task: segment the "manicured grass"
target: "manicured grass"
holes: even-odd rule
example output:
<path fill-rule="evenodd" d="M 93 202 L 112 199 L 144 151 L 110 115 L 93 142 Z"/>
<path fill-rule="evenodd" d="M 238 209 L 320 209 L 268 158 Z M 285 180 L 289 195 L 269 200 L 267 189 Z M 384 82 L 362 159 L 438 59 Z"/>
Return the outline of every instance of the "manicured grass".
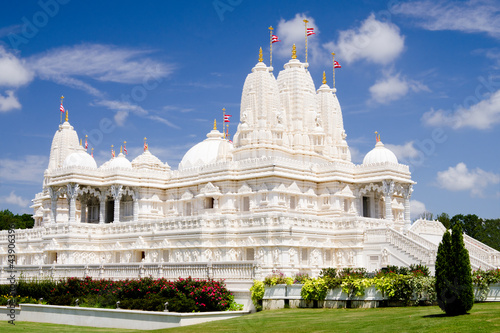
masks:
<path fill-rule="evenodd" d="M 256 332 L 260 333 L 275 332 L 374 332 L 378 333 L 393 332 L 500 332 L 500 303 L 481 303 L 475 305 L 468 315 L 448 317 L 436 306 L 425 307 L 380 308 L 376 309 L 287 309 L 261 312 L 238 318 L 176 328 L 159 330 L 147 332 L 176 332 L 184 333 L 191 332 L 195 333 L 204 332 Z M 0 321 L 0 332 L 65 332 L 140 332 L 133 330 L 97 328 L 19 322 L 14 326 L 9 324 L 5 321 Z"/>

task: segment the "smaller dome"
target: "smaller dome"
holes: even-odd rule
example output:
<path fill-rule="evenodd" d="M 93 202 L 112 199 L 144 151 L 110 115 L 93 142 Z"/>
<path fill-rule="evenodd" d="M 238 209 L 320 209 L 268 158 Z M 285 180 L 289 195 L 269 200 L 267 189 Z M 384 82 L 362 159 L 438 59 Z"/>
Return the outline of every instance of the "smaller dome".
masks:
<path fill-rule="evenodd" d="M 131 164 L 133 168 L 138 169 L 145 169 L 162 171 L 166 169 L 170 169 L 170 168 L 167 163 L 163 164 L 163 162 L 149 151 L 149 149 L 134 159 Z"/>
<path fill-rule="evenodd" d="M 84 147 L 80 147 L 77 151 L 70 154 L 66 157 L 63 163 L 63 168 L 70 167 L 80 167 L 96 169 L 97 165 L 93 157 L 88 154 L 83 148 Z"/>
<path fill-rule="evenodd" d="M 390 150 L 384 147 L 384 144 L 379 140 L 373 149 L 366 154 L 363 160 L 363 165 L 373 164 L 384 163 L 388 162 L 398 164 L 397 156 Z"/>
<path fill-rule="evenodd" d="M 179 170 L 188 168 L 201 166 L 214 163 L 218 161 L 223 161 L 232 159 L 231 151 L 233 148 L 233 144 L 223 138 L 223 134 L 215 129 L 207 134 L 207 139 L 197 144 L 190 149 L 188 151 L 184 156 L 181 161 L 178 168 Z"/>
<path fill-rule="evenodd" d="M 130 161 L 129 161 L 122 152 L 118 156 L 113 158 L 107 162 L 102 165 L 101 168 L 110 169 L 114 169 L 118 168 L 123 169 L 132 169 L 132 165 Z"/>

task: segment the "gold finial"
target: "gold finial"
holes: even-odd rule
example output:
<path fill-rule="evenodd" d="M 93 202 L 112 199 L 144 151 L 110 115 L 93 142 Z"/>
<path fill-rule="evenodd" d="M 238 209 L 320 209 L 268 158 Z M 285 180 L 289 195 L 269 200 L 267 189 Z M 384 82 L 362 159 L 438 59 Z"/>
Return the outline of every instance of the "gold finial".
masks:
<path fill-rule="evenodd" d="M 115 145 L 111 145 L 111 148 L 115 147 L 113 146 Z"/>
<path fill-rule="evenodd" d="M 87 136 L 89 135 L 85 135 L 85 138 L 89 137 Z"/>
<path fill-rule="evenodd" d="M 64 98 L 63 94 L 61 97 L 61 104 Z"/>
<path fill-rule="evenodd" d="M 82 146 L 82 139 L 80 137 L 80 146 Z"/>
<path fill-rule="evenodd" d="M 296 52 L 296 48 L 295 44 L 293 44 L 292 51 L 292 59 L 296 59 L 297 57 Z"/>
<path fill-rule="evenodd" d="M 262 47 L 260 47 L 259 52 L 259 58 L 258 60 L 259 62 L 263 62 L 263 58 Z"/>
<path fill-rule="evenodd" d="M 308 23 L 309 21 L 306 19 L 303 20 L 304 23 Z"/>
<path fill-rule="evenodd" d="M 214 123 L 213 130 L 217 130 L 216 119 L 214 119 Z"/>
<path fill-rule="evenodd" d="M 268 29 L 272 31 L 274 29 L 271 25 Z"/>
<path fill-rule="evenodd" d="M 65 122 L 68 122 L 68 114 L 69 110 L 67 109 L 66 108 Z"/>
<path fill-rule="evenodd" d="M 120 146 L 120 153 L 123 153 L 123 146 Z"/>
<path fill-rule="evenodd" d="M 124 146 L 126 143 L 126 141 L 124 141 Z"/>
<path fill-rule="evenodd" d="M 322 84 L 327 84 L 325 70 L 323 73 L 323 79 Z"/>

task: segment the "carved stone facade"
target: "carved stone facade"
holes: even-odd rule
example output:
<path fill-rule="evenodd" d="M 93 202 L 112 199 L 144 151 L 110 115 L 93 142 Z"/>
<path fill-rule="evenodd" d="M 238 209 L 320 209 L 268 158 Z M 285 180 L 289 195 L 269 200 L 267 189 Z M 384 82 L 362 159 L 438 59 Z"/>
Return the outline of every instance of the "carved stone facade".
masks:
<path fill-rule="evenodd" d="M 173 170 L 150 152 L 148 148 L 131 162 L 122 153 L 98 167 L 93 159 L 78 143 L 78 136 L 69 122 L 63 123 L 55 134 L 50 154 L 50 163 L 44 175 L 43 188 L 33 201 L 35 227 L 31 230 L 16 230 L 17 265 L 20 270 L 47 265 L 56 270 L 67 265 L 97 265 L 122 278 L 132 274 L 132 265 L 160 265 L 155 274 L 169 274 L 168 267 L 190 266 L 179 274 L 193 275 L 215 271 L 213 264 L 231 263 L 231 273 L 245 263 L 253 263 L 262 277 L 276 268 L 290 274 L 305 270 L 315 275 L 323 267 L 365 267 L 371 271 L 387 265 L 433 264 L 438 240 L 442 234 L 439 222 L 425 221 L 410 226 L 410 197 L 414 186 L 408 166 L 399 164 L 396 157 L 379 140 L 360 165 L 352 163 L 336 91 L 325 84 L 316 89 L 305 64 L 292 58 L 275 79 L 270 67 L 259 61 L 248 76 L 243 87 L 239 125 L 232 144 L 216 128 L 186 153 L 177 170 Z M 473 264 L 484 268 L 498 266 L 498 253 L 470 241 L 478 258 Z M 0 231 L 0 263 L 7 266 L 7 233 Z M 85 271 L 92 275 L 91 266 L 86 266 Z"/>

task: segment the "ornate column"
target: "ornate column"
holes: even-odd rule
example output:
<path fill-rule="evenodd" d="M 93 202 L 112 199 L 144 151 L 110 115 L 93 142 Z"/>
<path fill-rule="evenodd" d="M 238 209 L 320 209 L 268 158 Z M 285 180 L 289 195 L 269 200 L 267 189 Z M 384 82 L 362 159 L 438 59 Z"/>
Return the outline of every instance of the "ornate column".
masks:
<path fill-rule="evenodd" d="M 81 223 L 87 223 L 87 202 L 88 198 L 86 195 L 82 195 L 81 198 Z"/>
<path fill-rule="evenodd" d="M 113 196 L 114 200 L 114 218 L 113 223 L 118 223 L 120 220 L 120 201 L 123 194 L 123 186 L 121 185 L 112 185 L 110 189 L 111 195 Z"/>
<path fill-rule="evenodd" d="M 392 180 L 383 180 L 383 192 L 385 197 L 385 201 L 386 219 L 391 220 L 393 220 L 392 207 L 392 195 L 394 192 L 394 181 Z"/>
<path fill-rule="evenodd" d="M 134 189 L 133 192 L 133 221 L 136 222 L 138 221 L 139 205 L 139 191 L 136 189 Z"/>
<path fill-rule="evenodd" d="M 73 223 L 75 222 L 76 204 L 76 200 L 77 192 L 79 188 L 79 184 L 69 183 L 71 184 L 67 184 L 67 195 L 69 202 L 69 217 L 68 221 L 69 223 Z"/>
<path fill-rule="evenodd" d="M 99 201 L 100 205 L 99 214 L 99 224 L 104 224 L 105 222 L 105 211 L 107 194 L 107 190 L 105 189 L 100 189 Z"/>
<path fill-rule="evenodd" d="M 410 220 L 410 198 L 413 191 L 412 184 L 403 187 L 404 207 L 404 217 L 405 223 L 409 228 Z"/>
<path fill-rule="evenodd" d="M 53 189 L 52 187 L 49 187 L 49 193 L 51 200 L 50 220 L 50 223 L 56 223 L 57 211 L 57 205 L 58 195 L 58 191 Z"/>

